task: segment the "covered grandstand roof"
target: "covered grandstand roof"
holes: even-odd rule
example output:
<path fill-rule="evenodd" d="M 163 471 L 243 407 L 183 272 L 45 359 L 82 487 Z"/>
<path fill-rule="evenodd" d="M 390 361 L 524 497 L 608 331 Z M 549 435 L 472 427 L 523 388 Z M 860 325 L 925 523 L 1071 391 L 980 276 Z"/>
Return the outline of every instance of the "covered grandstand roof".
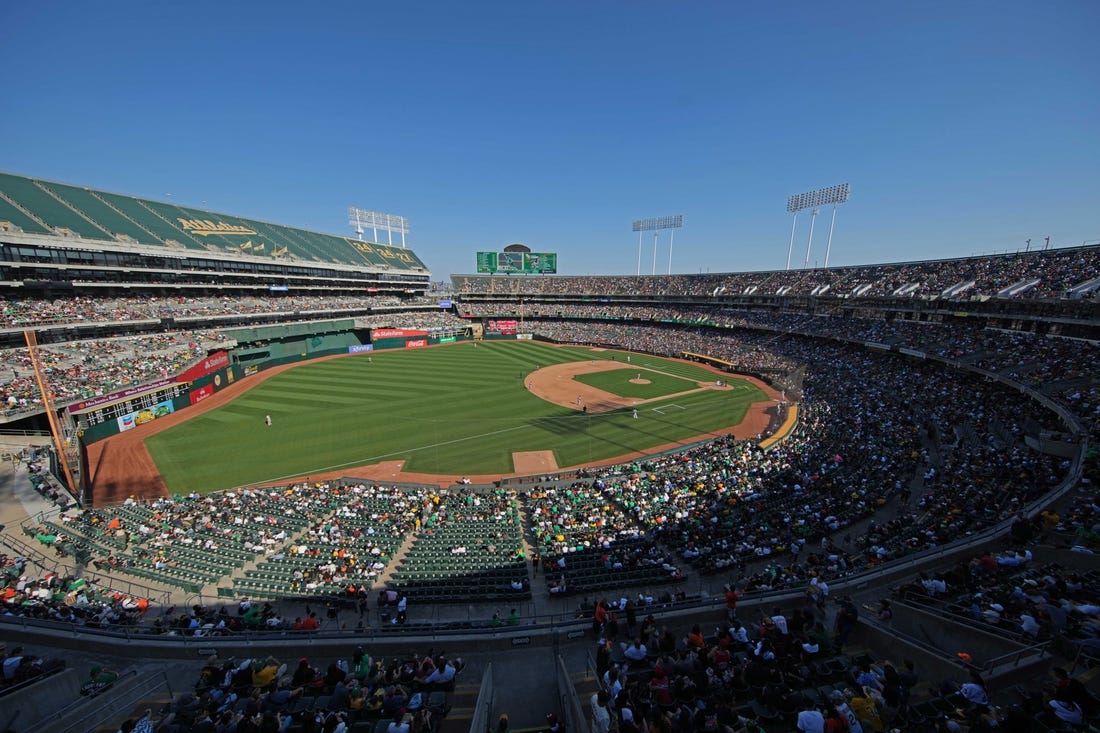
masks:
<path fill-rule="evenodd" d="M 359 268 L 426 272 L 428 268 L 412 250 L 332 235 L 231 215 L 0 172 L 0 230 L 19 231 L 26 234 L 74 237 L 81 239 L 162 247 L 174 254 L 241 254 L 300 263 L 340 264 Z"/>

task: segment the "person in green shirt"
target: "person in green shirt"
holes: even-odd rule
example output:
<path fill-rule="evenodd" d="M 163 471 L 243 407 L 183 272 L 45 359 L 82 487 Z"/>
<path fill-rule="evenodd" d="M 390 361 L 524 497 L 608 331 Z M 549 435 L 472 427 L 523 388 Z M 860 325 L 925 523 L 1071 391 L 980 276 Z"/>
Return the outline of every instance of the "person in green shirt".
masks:
<path fill-rule="evenodd" d="M 361 683 L 370 680 L 374 674 L 374 664 L 370 655 L 361 646 L 356 649 L 351 661 L 351 674 Z"/>
<path fill-rule="evenodd" d="M 99 694 L 107 689 L 118 679 L 119 675 L 116 671 L 109 670 L 97 665 L 92 667 L 90 671 L 89 678 L 80 688 L 80 694 L 86 696 L 94 696 Z"/>

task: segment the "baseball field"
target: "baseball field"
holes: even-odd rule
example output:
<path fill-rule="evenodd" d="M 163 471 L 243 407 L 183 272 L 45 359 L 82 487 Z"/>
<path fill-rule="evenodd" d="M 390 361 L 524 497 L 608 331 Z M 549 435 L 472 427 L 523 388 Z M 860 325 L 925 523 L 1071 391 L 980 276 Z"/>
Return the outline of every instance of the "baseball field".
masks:
<path fill-rule="evenodd" d="M 170 492 L 208 491 L 326 473 L 386 461 L 403 461 L 405 471 L 456 476 L 516 473 L 528 469 L 523 456 L 544 456 L 549 469 L 602 461 L 666 445 L 689 442 L 740 424 L 752 404 L 770 399 L 753 382 L 720 374 L 694 363 L 583 347 L 559 347 L 535 342 L 489 341 L 423 349 L 383 351 L 303 364 L 274 375 L 229 402 L 146 438 L 145 444 Z"/>

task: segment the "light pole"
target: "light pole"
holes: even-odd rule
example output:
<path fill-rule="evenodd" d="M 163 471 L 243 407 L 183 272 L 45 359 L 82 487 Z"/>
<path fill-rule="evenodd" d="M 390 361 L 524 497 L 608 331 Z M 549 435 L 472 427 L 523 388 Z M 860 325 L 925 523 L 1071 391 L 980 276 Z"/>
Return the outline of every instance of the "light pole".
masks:
<path fill-rule="evenodd" d="M 828 269 L 828 264 L 835 222 L 837 207 L 835 204 L 833 206 L 830 227 L 827 243 L 827 245 L 824 262 L 824 267 Z"/>
<path fill-rule="evenodd" d="M 824 264 L 827 268 L 831 250 L 831 243 L 834 231 L 837 205 L 847 201 L 850 189 L 849 184 L 845 183 L 826 188 L 790 196 L 788 200 L 787 211 L 794 215 L 788 249 L 786 269 L 790 270 L 790 265 L 798 211 L 806 209 L 812 209 L 811 224 L 804 263 L 804 269 L 809 267 L 814 225 L 820 206 L 833 204 L 833 209 Z"/>
<path fill-rule="evenodd" d="M 652 260 L 652 270 L 651 274 L 655 275 L 659 230 L 674 230 L 683 226 L 683 215 L 661 217 L 635 220 L 632 225 L 633 231 L 639 232 L 638 257 L 638 275 L 640 275 L 641 258 L 642 252 L 641 231 L 654 231 L 654 246 Z M 672 264 L 672 250 L 674 233 L 670 231 L 669 259 L 668 274 L 671 274 Z"/>
<path fill-rule="evenodd" d="M 397 231 L 401 236 L 401 247 L 406 248 L 406 236 L 409 232 L 409 226 L 407 217 L 394 215 L 351 207 L 348 207 L 348 222 L 353 228 L 359 240 L 363 240 L 364 227 L 371 228 L 373 235 L 372 242 L 378 242 L 378 230 L 381 229 L 387 233 L 387 244 L 392 247 L 392 234 Z"/>
<path fill-rule="evenodd" d="M 786 270 L 790 270 L 790 265 L 793 247 L 794 238 L 797 219 L 797 210 L 795 210 L 792 220 L 792 226 L 788 250 L 786 265 Z M 787 211 L 792 211 L 789 207 Z"/>
<path fill-rule="evenodd" d="M 814 226 L 819 211 L 818 207 L 814 207 L 811 216 L 811 225 L 808 238 L 806 254 L 804 262 L 804 269 L 808 268 L 810 256 L 812 241 Z"/>

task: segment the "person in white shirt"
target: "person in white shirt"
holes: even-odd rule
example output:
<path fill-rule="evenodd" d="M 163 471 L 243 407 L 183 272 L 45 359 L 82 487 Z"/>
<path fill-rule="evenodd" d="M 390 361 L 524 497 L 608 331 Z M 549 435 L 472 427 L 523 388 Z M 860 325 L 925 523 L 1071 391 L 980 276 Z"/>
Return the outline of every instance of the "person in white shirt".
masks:
<path fill-rule="evenodd" d="M 608 709 L 608 704 L 610 700 L 610 693 L 605 690 L 601 690 L 591 696 L 590 701 L 590 705 L 592 712 L 592 718 L 591 729 L 592 733 L 608 733 L 610 726 L 610 713 Z"/>
<path fill-rule="evenodd" d="M 847 703 L 847 700 L 843 692 L 839 690 L 834 690 L 830 695 L 830 700 L 837 711 L 848 722 L 848 733 L 864 733 L 861 722 L 852 709 Z"/>
<path fill-rule="evenodd" d="M 782 614 L 779 608 L 774 608 L 771 618 L 775 625 L 782 635 L 788 635 L 788 628 L 787 619 Z"/>
<path fill-rule="evenodd" d="M 930 578 L 925 574 L 921 574 L 921 584 L 927 594 L 934 597 L 945 594 L 947 591 L 946 583 L 942 579 Z"/>
<path fill-rule="evenodd" d="M 1041 627 L 1036 618 L 1032 615 L 1028 613 L 1022 613 L 1020 617 L 1020 627 L 1023 632 L 1033 638 L 1037 637 Z"/>
<path fill-rule="evenodd" d="M 638 663 L 645 662 L 647 658 L 647 648 L 642 642 L 640 637 L 636 637 L 633 644 L 622 643 L 623 653 L 624 657 L 634 663 Z"/>
<path fill-rule="evenodd" d="M 410 729 L 410 724 L 406 718 L 408 717 L 403 708 L 395 714 L 393 719 L 389 724 L 387 728 L 387 733 L 409 733 Z"/>
<path fill-rule="evenodd" d="M 797 730 L 803 733 L 824 733 L 825 729 L 825 719 L 821 712 L 815 709 L 799 711 L 797 721 Z"/>

